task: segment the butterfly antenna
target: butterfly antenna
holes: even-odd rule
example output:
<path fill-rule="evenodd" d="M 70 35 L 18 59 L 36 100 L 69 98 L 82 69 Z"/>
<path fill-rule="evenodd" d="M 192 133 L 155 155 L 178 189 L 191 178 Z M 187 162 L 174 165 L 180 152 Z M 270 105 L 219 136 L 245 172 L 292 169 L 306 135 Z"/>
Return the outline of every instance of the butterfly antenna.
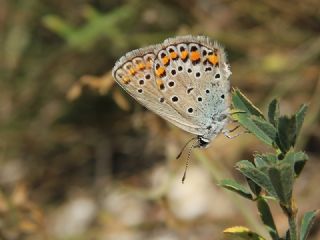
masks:
<path fill-rule="evenodd" d="M 183 184 L 186 178 L 186 175 L 189 164 L 190 156 L 191 156 L 191 152 L 197 145 L 195 144 L 198 144 L 198 138 L 197 141 L 194 142 L 190 148 L 188 154 L 186 162 L 185 167 L 184 173 L 182 179 L 182 184 Z M 194 139 L 193 137 L 192 141 Z M 189 143 L 191 141 L 190 139 Z"/>
<path fill-rule="evenodd" d="M 180 152 L 177 156 L 176 159 L 179 159 L 187 146 L 191 141 L 198 138 L 197 136 L 192 138 L 184 145 L 184 146 Z"/>

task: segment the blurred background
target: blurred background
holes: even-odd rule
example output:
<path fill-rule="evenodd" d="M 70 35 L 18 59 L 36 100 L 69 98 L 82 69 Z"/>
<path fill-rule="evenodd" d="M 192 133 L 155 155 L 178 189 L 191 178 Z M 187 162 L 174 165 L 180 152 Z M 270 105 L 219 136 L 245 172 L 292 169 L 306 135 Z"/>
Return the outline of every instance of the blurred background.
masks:
<path fill-rule="evenodd" d="M 151 44 L 159 43 L 168 37 L 187 34 L 207 35 L 225 45 L 232 72 L 232 86 L 237 87 L 265 112 L 268 101 L 275 97 L 280 97 L 282 113 L 291 114 L 304 102 L 310 105 L 297 148 L 305 150 L 310 155 L 310 160 L 296 184 L 294 193 L 300 213 L 320 207 L 320 123 L 320 69 L 320 4 L 318 0 L 291 1 L 173 0 L 160 1 L 152 0 L 27 0 L 0 0 L 0 230 L 0 239 L 49 239 L 66 240 L 99 239 L 136 240 L 221 239 L 223 229 L 235 225 L 246 226 L 267 236 L 260 222 L 255 205 L 226 192 L 217 186 L 218 180 L 229 177 L 245 182 L 233 167 L 236 161 L 252 158 L 252 153 L 272 151 L 247 133 L 231 141 L 220 135 L 208 149 L 193 151 L 191 164 L 185 184 L 181 184 L 186 154 L 178 160 L 174 159 L 190 135 L 164 121 L 138 104 L 115 84 L 110 74 L 115 61 L 128 51 Z M 272 209 L 281 233 L 287 229 L 286 219 L 275 204 Z M 320 224 L 316 224 L 310 239 L 320 239 Z"/>

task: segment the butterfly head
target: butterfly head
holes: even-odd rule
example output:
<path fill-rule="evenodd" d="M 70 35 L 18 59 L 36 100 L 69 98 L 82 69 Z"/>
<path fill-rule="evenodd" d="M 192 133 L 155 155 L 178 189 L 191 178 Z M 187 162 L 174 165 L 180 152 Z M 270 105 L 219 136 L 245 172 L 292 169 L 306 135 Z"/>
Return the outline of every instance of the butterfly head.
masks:
<path fill-rule="evenodd" d="M 210 139 L 206 138 L 203 136 L 198 136 L 198 143 L 197 147 L 202 148 L 207 148 L 211 141 Z"/>

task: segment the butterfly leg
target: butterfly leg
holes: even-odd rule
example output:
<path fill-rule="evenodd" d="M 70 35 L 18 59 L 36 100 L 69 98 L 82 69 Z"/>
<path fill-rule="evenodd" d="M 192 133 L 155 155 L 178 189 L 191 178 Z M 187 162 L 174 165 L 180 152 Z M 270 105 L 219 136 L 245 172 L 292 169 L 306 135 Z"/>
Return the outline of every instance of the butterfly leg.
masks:
<path fill-rule="evenodd" d="M 236 126 L 232 129 L 228 130 L 230 129 L 227 129 L 225 130 L 229 132 L 227 133 L 231 133 L 238 129 L 240 126 L 241 125 L 238 125 Z"/>
<path fill-rule="evenodd" d="M 225 136 L 230 139 L 236 138 L 237 137 L 245 133 L 249 133 L 250 132 L 246 130 L 238 133 L 232 136 L 228 134 L 231 133 L 238 129 L 241 126 L 239 125 L 238 125 L 236 126 L 232 129 L 224 129 L 222 132 L 224 135 Z"/>

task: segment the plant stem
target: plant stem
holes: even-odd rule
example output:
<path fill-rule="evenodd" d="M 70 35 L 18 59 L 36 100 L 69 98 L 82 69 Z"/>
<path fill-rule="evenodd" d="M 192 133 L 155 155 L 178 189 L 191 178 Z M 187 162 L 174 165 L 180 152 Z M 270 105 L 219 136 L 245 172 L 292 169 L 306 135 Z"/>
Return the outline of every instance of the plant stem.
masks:
<path fill-rule="evenodd" d="M 297 240 L 297 236 L 296 223 L 295 214 L 292 214 L 288 215 L 289 228 L 290 234 L 290 239 L 293 240 Z"/>
<path fill-rule="evenodd" d="M 298 238 L 298 236 L 296 224 L 297 221 L 296 220 L 297 212 L 298 210 L 293 197 L 291 199 L 291 203 L 287 212 L 289 226 L 290 238 L 292 240 L 297 240 Z"/>
<path fill-rule="evenodd" d="M 291 202 L 290 206 L 284 206 L 280 204 L 280 206 L 283 210 L 288 219 L 289 230 L 290 236 L 290 240 L 296 240 L 298 239 L 298 235 L 296 225 L 297 207 L 296 207 L 294 199 L 292 199 Z"/>

